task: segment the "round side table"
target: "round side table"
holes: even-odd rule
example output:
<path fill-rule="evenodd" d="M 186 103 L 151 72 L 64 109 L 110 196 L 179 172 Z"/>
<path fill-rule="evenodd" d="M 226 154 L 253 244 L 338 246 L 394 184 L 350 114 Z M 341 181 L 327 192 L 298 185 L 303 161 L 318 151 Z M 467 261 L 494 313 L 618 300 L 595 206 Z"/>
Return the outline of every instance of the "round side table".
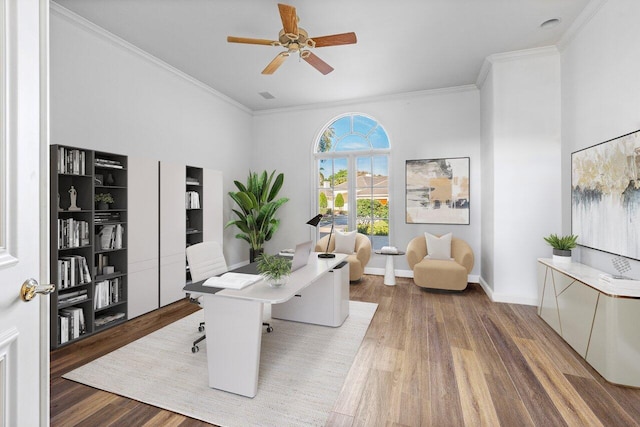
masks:
<path fill-rule="evenodd" d="M 405 255 L 405 251 L 399 251 L 396 253 L 391 253 L 381 252 L 380 250 L 376 250 L 375 253 L 386 256 L 386 264 L 385 269 L 384 284 L 388 286 L 395 286 L 396 284 L 395 277 L 394 256 Z"/>

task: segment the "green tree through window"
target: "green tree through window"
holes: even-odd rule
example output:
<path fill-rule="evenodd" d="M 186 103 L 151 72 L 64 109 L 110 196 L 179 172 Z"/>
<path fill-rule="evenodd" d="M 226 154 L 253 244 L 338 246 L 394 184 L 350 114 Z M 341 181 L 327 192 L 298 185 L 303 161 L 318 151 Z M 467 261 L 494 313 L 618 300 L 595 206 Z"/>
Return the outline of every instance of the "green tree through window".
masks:
<path fill-rule="evenodd" d="M 388 137 L 384 129 L 374 118 L 361 114 L 347 114 L 334 119 L 320 133 L 316 142 L 315 153 L 317 172 L 317 195 L 318 211 L 325 215 L 318 228 L 321 236 L 328 233 L 333 223 L 336 230 L 356 230 L 369 236 L 375 250 L 389 244 L 389 178 L 388 169 L 390 150 Z"/>

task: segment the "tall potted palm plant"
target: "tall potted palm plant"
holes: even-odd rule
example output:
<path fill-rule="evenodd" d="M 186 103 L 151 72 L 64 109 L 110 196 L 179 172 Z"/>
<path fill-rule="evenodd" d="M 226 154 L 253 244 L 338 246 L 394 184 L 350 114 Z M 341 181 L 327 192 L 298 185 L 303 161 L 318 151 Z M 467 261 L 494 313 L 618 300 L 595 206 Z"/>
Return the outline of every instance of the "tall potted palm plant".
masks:
<path fill-rule="evenodd" d="M 284 178 L 284 173 L 277 174 L 274 181 L 275 170 L 268 175 L 266 170 L 260 174 L 250 171 L 248 176 L 246 185 L 238 181 L 233 181 L 239 191 L 228 193 L 240 209 L 232 209 L 238 218 L 228 222 L 225 227 L 236 226 L 241 232 L 234 237 L 247 241 L 250 246 L 250 261 L 253 262 L 263 251 L 264 242 L 270 240 L 279 227 L 279 220 L 275 216 L 276 211 L 290 199 L 284 197 L 276 198 L 283 184 Z"/>

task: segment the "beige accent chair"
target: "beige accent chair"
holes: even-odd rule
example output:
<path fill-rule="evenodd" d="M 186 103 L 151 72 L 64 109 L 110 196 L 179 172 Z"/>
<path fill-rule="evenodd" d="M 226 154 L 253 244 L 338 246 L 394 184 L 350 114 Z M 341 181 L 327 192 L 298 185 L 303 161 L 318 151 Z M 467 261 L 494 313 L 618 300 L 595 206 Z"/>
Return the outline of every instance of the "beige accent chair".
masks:
<path fill-rule="evenodd" d="M 415 284 L 421 287 L 448 290 L 463 290 L 467 287 L 468 276 L 474 265 L 474 255 L 472 250 L 468 243 L 461 239 L 453 237 L 451 244 L 451 256 L 454 260 L 424 259 L 428 252 L 425 237 L 423 233 L 421 236 L 416 237 L 410 241 L 407 247 L 406 254 L 407 260 L 410 267 L 413 271 Z"/>
<path fill-rule="evenodd" d="M 355 252 L 348 255 L 347 260 L 349 264 L 349 279 L 351 282 L 360 280 L 363 276 L 365 267 L 370 259 L 372 249 L 370 239 L 365 235 L 357 232 L 355 244 Z M 326 252 L 329 235 L 320 238 L 315 247 L 315 252 Z M 329 254 L 335 250 L 335 235 L 332 235 L 328 250 Z"/>

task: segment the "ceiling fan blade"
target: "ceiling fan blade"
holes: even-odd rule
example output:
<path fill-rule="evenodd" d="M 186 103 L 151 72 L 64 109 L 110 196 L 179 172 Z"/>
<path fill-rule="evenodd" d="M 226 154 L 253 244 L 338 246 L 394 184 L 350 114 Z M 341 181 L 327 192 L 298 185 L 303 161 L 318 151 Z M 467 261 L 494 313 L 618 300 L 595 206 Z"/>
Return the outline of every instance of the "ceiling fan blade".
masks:
<path fill-rule="evenodd" d="M 304 60 L 315 68 L 319 71 L 324 75 L 328 74 L 334 70 L 333 68 L 313 53 L 308 51 L 310 55 L 303 57 Z"/>
<path fill-rule="evenodd" d="M 315 47 L 321 47 L 341 45 L 354 44 L 357 42 L 356 34 L 354 32 L 345 33 L 325 36 L 317 37 L 313 37 L 312 39 L 315 43 Z"/>
<path fill-rule="evenodd" d="M 276 41 L 263 39 L 257 39 L 240 37 L 228 36 L 227 41 L 231 43 L 243 43 L 247 44 L 268 45 L 270 46 L 275 45 L 280 45 L 280 43 Z"/>
<path fill-rule="evenodd" d="M 278 4 L 278 6 L 285 35 L 286 34 L 292 34 L 298 36 L 299 32 L 298 27 L 298 20 L 295 7 L 283 4 Z"/>
<path fill-rule="evenodd" d="M 269 75 L 274 73 L 286 59 L 289 55 L 289 53 L 287 52 L 282 52 L 276 56 L 265 68 L 262 72 L 262 74 L 266 74 Z"/>

